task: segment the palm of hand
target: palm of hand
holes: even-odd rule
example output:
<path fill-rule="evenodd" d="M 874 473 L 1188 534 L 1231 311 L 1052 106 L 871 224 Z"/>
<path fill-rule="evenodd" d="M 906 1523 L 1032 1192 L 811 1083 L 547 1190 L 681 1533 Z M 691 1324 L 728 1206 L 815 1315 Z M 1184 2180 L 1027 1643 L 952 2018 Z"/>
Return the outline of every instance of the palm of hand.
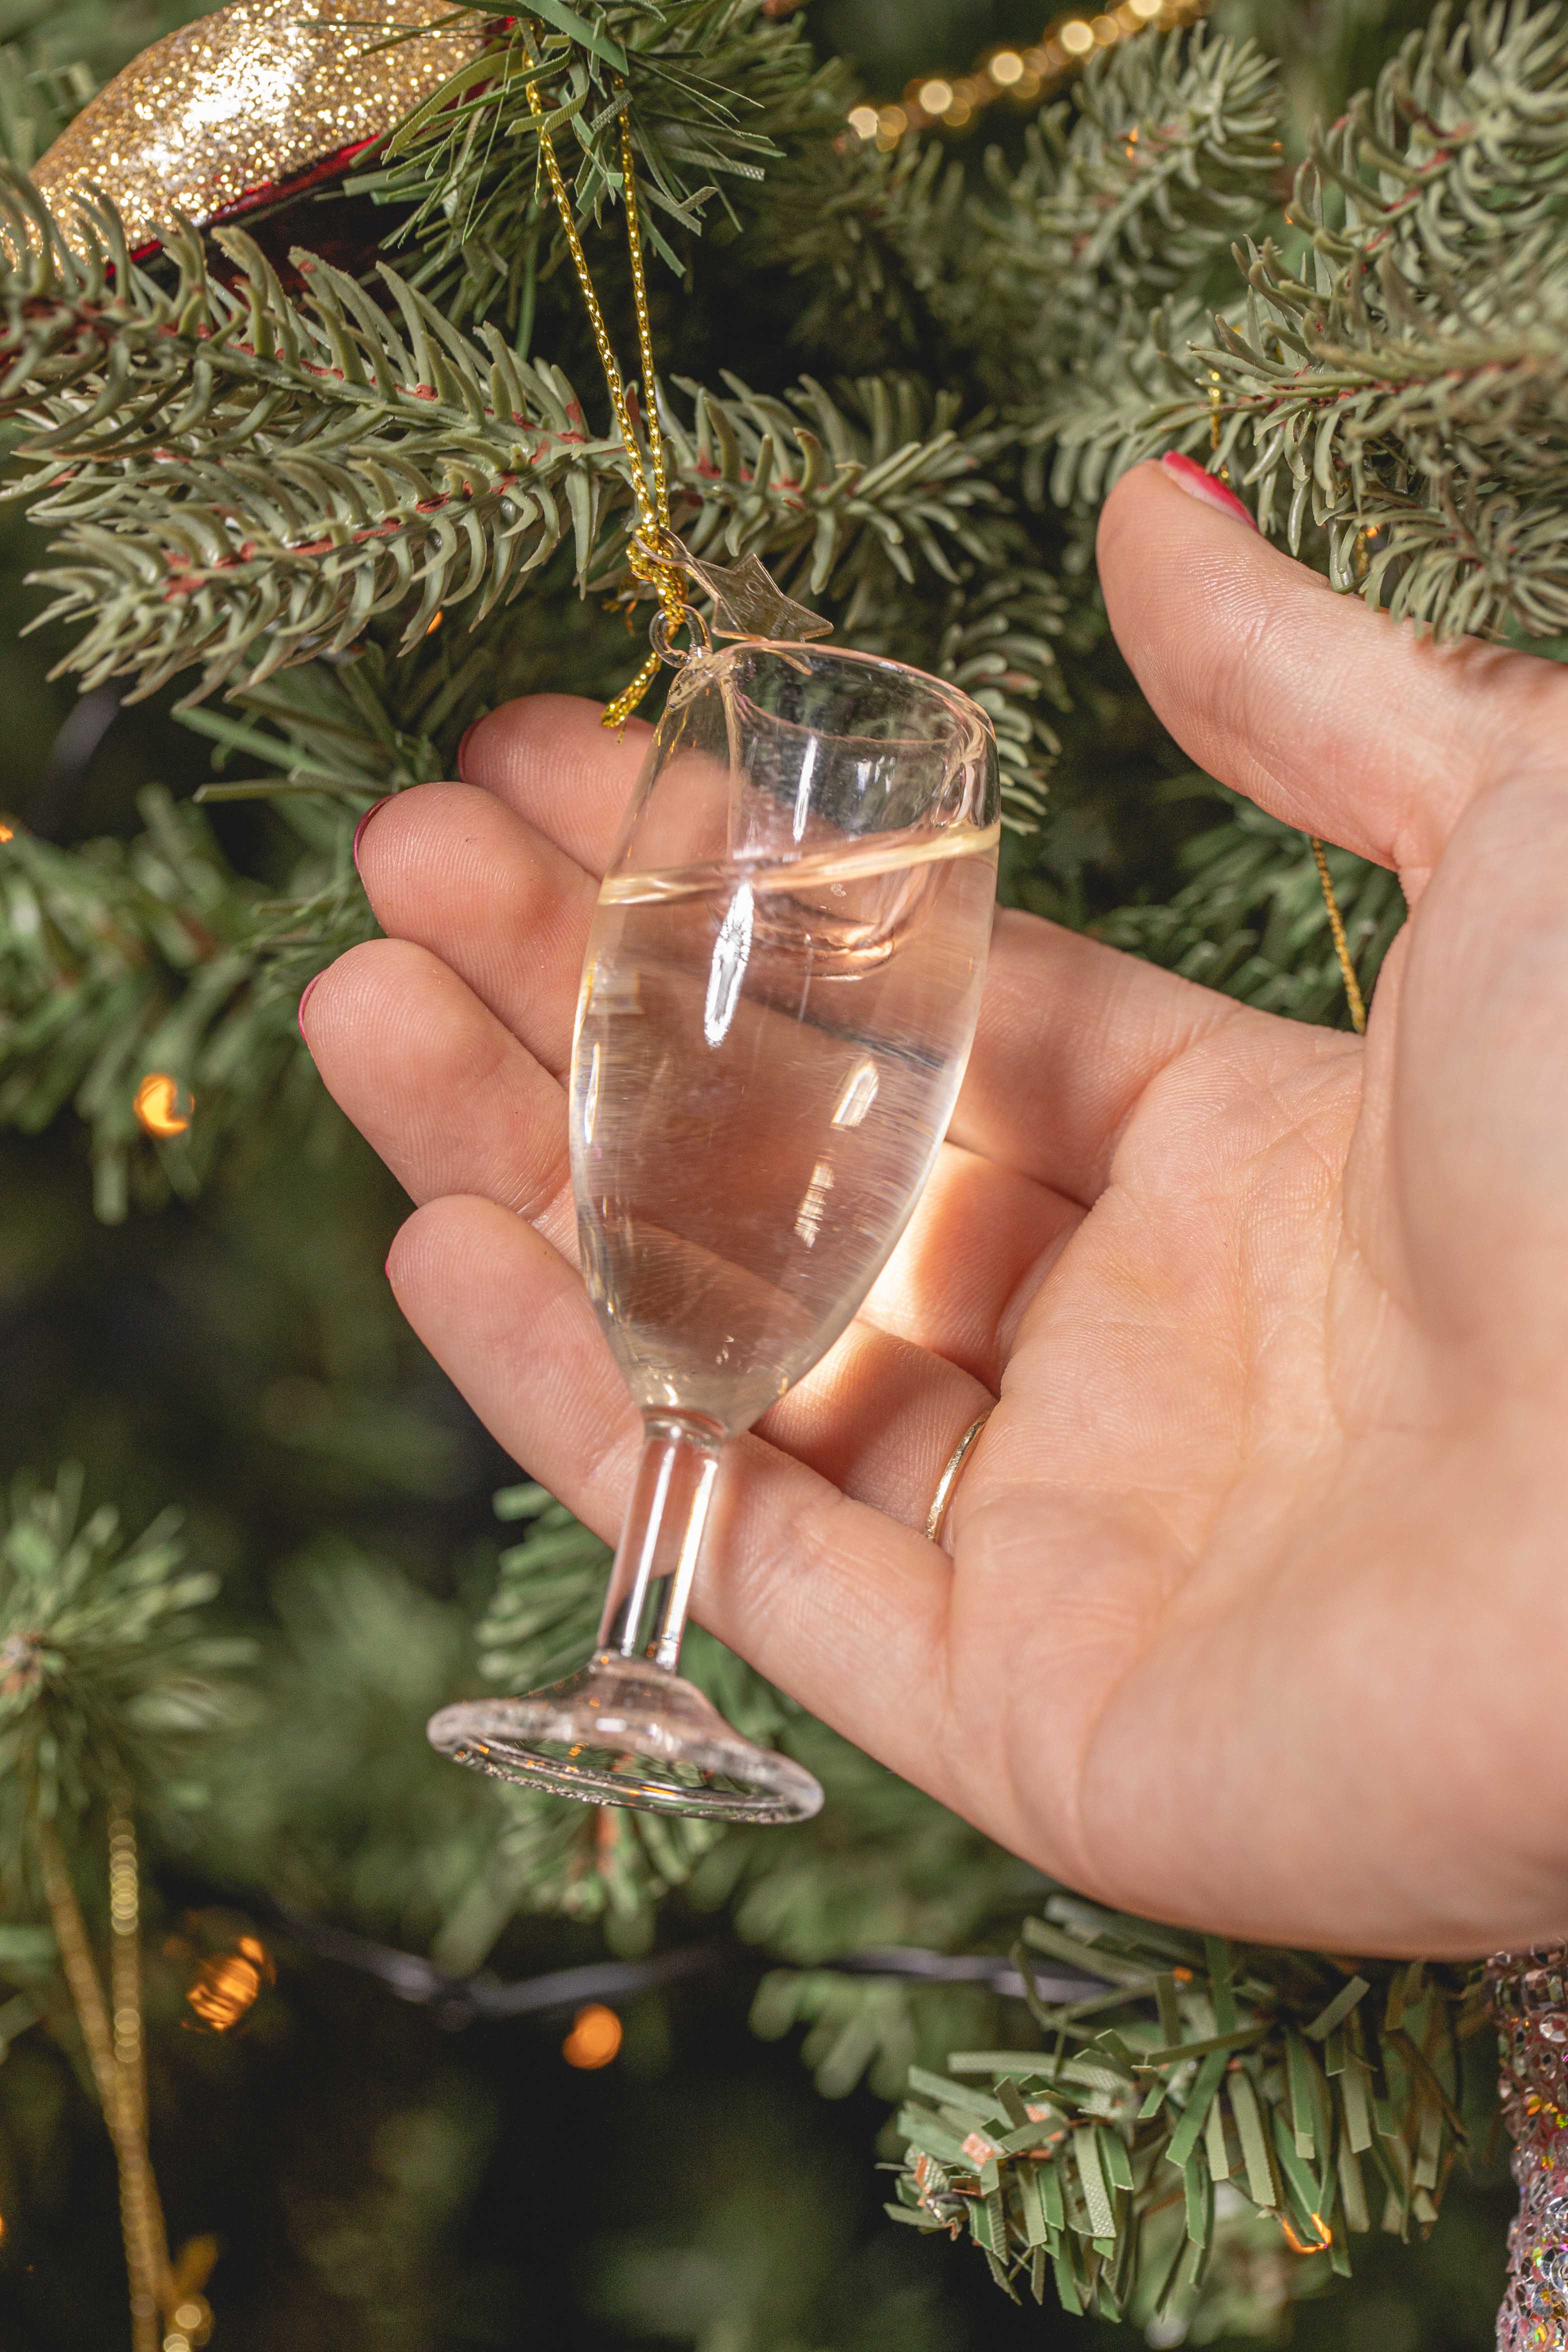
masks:
<path fill-rule="evenodd" d="M 1279 813 L 1399 866 L 1420 909 L 1384 970 L 1368 1044 L 1257 1014 L 1023 916 L 1001 919 L 980 1040 L 943 1162 L 864 1318 L 746 1445 L 699 1612 L 757 1664 L 882 1759 L 1069 1883 L 1129 1906 L 1256 1937 L 1371 1949 L 1466 1952 L 1559 1928 L 1568 1902 L 1549 1705 L 1528 1695 L 1566 1654 L 1552 1538 L 1568 1359 L 1568 1104 L 1542 1084 L 1568 981 L 1556 876 L 1568 877 L 1568 822 L 1552 772 L 1567 681 L 1525 657 L 1421 648 L 1142 468 L 1111 501 L 1102 559 L 1117 632 L 1161 712 L 1196 757 Z M 545 703 L 489 722 L 466 767 L 485 782 L 404 794 L 365 839 L 361 868 L 390 939 L 342 960 L 311 996 L 309 1037 L 328 1084 L 420 1202 L 388 1266 L 411 1321 L 506 1444 L 602 1532 L 615 1531 L 635 1450 L 635 1421 L 575 1277 L 561 1087 L 586 912 L 638 747 L 613 756 L 584 707 Z M 1001 1396 L 954 1495 L 942 1552 L 916 1531 L 956 1436 Z"/>

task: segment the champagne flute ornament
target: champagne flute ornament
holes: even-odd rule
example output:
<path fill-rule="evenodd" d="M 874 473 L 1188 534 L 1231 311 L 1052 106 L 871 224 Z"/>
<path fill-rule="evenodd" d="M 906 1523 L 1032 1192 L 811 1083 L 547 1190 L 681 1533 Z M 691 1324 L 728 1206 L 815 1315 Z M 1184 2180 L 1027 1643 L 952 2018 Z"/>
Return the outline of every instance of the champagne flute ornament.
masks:
<path fill-rule="evenodd" d="M 671 533 L 657 416 L 648 415 L 644 461 L 542 116 L 540 143 L 605 363 L 640 516 L 631 569 L 658 595 L 653 659 L 605 715 L 622 724 L 663 656 L 678 668 L 599 898 L 580 992 L 571 1083 L 572 1156 L 584 1273 L 598 1318 L 644 1422 L 644 1444 L 594 1654 L 578 1673 L 534 1695 L 447 1707 L 428 1727 L 438 1749 L 490 1775 L 600 1803 L 768 1823 L 807 1819 L 823 1802 L 817 1781 L 795 1761 L 744 1740 L 677 1668 L 721 1454 L 824 1355 L 848 1325 L 903 1230 L 943 1138 L 974 1032 L 994 896 L 1000 797 L 994 736 L 984 710 L 955 688 L 889 659 L 811 644 L 826 625 L 781 593 L 754 556 L 733 567 L 702 563 Z M 622 119 L 623 165 L 645 383 L 653 382 L 629 134 Z M 689 580 L 715 597 L 715 629 L 739 640 L 716 653 L 686 596 Z"/>

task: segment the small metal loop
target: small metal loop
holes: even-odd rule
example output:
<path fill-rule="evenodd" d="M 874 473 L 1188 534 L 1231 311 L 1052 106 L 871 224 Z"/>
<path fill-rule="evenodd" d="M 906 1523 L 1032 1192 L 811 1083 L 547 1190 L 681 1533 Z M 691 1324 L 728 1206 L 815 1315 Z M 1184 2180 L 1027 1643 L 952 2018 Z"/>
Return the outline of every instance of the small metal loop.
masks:
<path fill-rule="evenodd" d="M 649 627 L 649 640 L 660 660 L 671 667 L 680 667 L 711 651 L 711 637 L 700 613 L 689 604 L 682 604 L 674 617 L 662 606 L 654 615 Z M 670 643 L 670 630 L 684 625 L 689 633 L 691 643 L 684 652 Z"/>

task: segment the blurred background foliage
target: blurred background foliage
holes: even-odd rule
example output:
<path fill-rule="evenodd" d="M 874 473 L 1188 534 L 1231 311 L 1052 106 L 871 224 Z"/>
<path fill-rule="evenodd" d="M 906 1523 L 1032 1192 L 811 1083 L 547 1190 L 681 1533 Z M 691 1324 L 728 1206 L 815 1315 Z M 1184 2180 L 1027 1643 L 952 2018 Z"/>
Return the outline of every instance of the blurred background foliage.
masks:
<path fill-rule="evenodd" d="M 472 1642 L 503 1547 L 490 1496 L 517 1475 L 403 1328 L 378 1270 L 405 1204 L 357 1139 L 329 1115 L 308 1132 L 248 1129 L 199 1199 L 110 1229 L 96 1223 L 80 1130 L 0 1139 L 0 1469 L 79 1458 L 133 1529 L 179 1496 L 193 1556 L 224 1579 L 223 1612 L 263 1641 L 256 1712 L 202 1814 L 167 1828 L 151 1890 L 153 2134 L 173 2236 L 216 2235 L 220 2345 L 243 2352 L 451 2352 L 485 2346 L 541 2352 L 955 2352 L 1126 2343 L 1126 2332 L 1004 2303 L 971 2252 L 891 2228 L 867 2158 L 887 2110 L 818 2026 L 802 2067 L 798 2030 L 760 2041 L 747 2023 L 762 1970 L 738 1941 L 720 1967 L 626 2004 L 621 2053 L 602 2072 L 576 2072 L 562 2057 L 565 2017 L 451 2028 L 370 1975 L 321 1956 L 255 1895 L 416 1951 L 445 1928 L 454 1964 L 476 1954 L 507 1978 L 589 1959 L 647 1933 L 637 1916 L 511 1921 L 492 1889 L 502 1815 L 490 1788 L 437 1761 L 417 1734 L 424 1714 L 472 1675 Z M 0 2009 L 0 2343 L 6 2352 L 79 2352 L 121 2342 L 124 2294 L 110 2150 L 60 2041 L 8 2027 Z M 29 530 L 0 522 L 0 703 L 7 729 L 1 799 L 47 840 L 134 835 L 149 783 L 184 796 L 207 774 L 206 748 L 168 717 L 168 696 L 128 710 L 46 677 L 64 641 L 19 635 L 31 613 Z M 1479 2352 L 1491 2341 L 1511 2194 L 1495 2160 L 1456 2187 L 1430 2246 L 1365 2242 L 1352 2285 L 1291 2308 L 1287 2333 L 1303 2352 Z M 962 67 L 988 41 L 1037 36 L 1039 12 L 1021 0 L 818 0 L 812 31 L 888 97 L 914 71 Z M 1372 76 L 1397 34 L 1430 12 L 1376 0 L 1228 0 L 1218 16 L 1282 56 L 1298 122 Z M 0 0 L 0 40 L 36 31 L 62 64 L 88 51 L 105 73 L 193 11 L 161 5 L 102 7 Z M 242 2035 L 183 2032 L 194 1954 L 232 1943 L 237 1921 L 266 1935 L 280 1973 Z M 1110 906 L 1129 877 L 1096 869 L 1102 842 L 1058 824 L 1056 887 Z M 243 807 L 217 811 L 216 832 L 243 871 L 266 864 L 269 821 Z M 703 1888 L 700 1862 L 678 1925 L 728 1889 Z M 779 1920 L 746 1916 L 740 1929 L 777 1945 Z M 1256 2262 L 1289 2263 L 1271 2224 Z M 1111 733 L 1105 760 L 1147 773 Z M 1117 715 L 1088 696 L 1078 725 Z"/>

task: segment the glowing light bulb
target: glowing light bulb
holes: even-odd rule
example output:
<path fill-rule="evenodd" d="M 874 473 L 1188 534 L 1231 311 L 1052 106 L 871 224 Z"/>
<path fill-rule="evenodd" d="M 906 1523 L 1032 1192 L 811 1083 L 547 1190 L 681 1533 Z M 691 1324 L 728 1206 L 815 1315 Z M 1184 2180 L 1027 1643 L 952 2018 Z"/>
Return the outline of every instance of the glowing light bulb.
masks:
<path fill-rule="evenodd" d="M 617 2054 L 624 2040 L 621 2021 L 614 2010 L 594 2003 L 579 2011 L 572 2029 L 563 2043 L 563 2055 L 570 2065 L 583 2071 L 597 2070 L 610 2063 Z"/>
<path fill-rule="evenodd" d="M 141 1081 L 133 1100 L 134 1113 L 144 1132 L 155 1138 L 169 1139 L 185 1133 L 191 1127 L 195 1106 L 194 1097 L 168 1073 L 151 1073 Z"/>
<path fill-rule="evenodd" d="M 1016 52 L 1005 50 L 998 53 L 991 58 L 988 68 L 992 80 L 1002 88 L 1010 88 L 1023 79 L 1026 70 L 1023 59 Z"/>
<path fill-rule="evenodd" d="M 945 114 L 952 106 L 954 94 L 952 85 L 942 79 L 933 79 L 921 84 L 917 93 L 919 105 L 929 114 L 935 116 Z"/>
<path fill-rule="evenodd" d="M 847 117 L 848 127 L 862 140 L 868 141 L 876 137 L 879 125 L 879 118 L 876 109 L 868 105 L 860 105 L 851 110 Z"/>
<path fill-rule="evenodd" d="M 1095 46 L 1095 36 L 1089 24 L 1080 19 L 1072 19 L 1059 28 L 1058 37 L 1063 48 L 1075 57 L 1086 56 Z"/>
<path fill-rule="evenodd" d="M 1284 2235 L 1292 2251 L 1299 2255 L 1306 2256 L 1327 2251 L 1332 2244 L 1332 2233 L 1321 2215 L 1315 2212 L 1309 2217 L 1317 2235 L 1315 2242 L 1304 2240 L 1296 2230 L 1288 2216 L 1281 2214 L 1278 2217 Z"/>

